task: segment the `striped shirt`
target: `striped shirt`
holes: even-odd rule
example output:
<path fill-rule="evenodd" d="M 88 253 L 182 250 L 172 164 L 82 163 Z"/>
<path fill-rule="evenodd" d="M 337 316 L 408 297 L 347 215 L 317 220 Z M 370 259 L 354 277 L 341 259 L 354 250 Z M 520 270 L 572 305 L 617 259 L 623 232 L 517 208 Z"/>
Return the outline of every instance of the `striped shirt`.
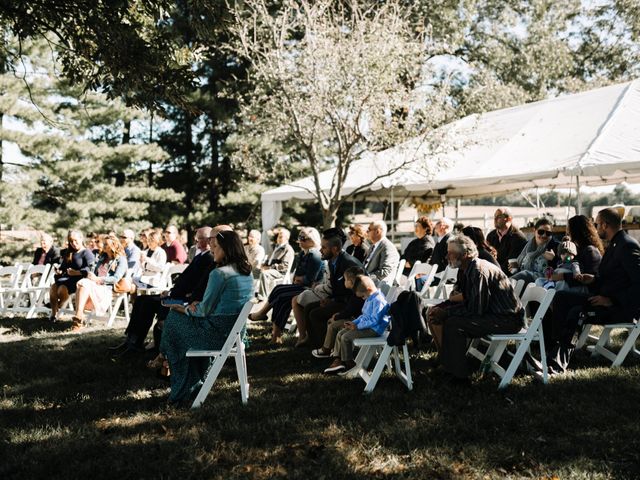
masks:
<path fill-rule="evenodd" d="M 510 281 L 498 266 L 482 259 L 476 258 L 471 261 L 461 277 L 460 288 L 464 300 L 461 305 L 452 307 L 447 310 L 449 316 L 460 316 L 495 315 L 499 316 L 520 314 L 523 305 L 516 296 Z"/>

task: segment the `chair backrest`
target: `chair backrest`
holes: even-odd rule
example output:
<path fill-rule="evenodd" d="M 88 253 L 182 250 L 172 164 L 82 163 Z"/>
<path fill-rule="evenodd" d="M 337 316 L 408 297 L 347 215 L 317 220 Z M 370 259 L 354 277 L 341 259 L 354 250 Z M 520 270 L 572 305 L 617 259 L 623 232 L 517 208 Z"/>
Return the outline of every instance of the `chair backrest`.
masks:
<path fill-rule="evenodd" d="M 446 300 L 448 298 L 446 286 L 449 280 L 453 279 L 457 279 L 458 268 L 454 268 L 447 265 L 447 266 L 443 272 L 439 283 L 435 290 L 433 298 L 438 299 L 442 299 Z"/>
<path fill-rule="evenodd" d="M 173 288 L 173 277 L 180 274 L 184 272 L 188 266 L 187 264 L 176 264 L 170 263 L 168 265 L 166 277 L 165 279 L 166 283 L 166 288 Z"/>
<path fill-rule="evenodd" d="M 395 302 L 400 293 L 403 291 L 403 288 L 399 286 L 391 286 L 385 296 L 385 298 L 389 304 Z"/>
<path fill-rule="evenodd" d="M 17 288 L 20 280 L 20 274 L 22 270 L 22 265 L 16 265 L 14 266 L 10 266 L 0 267 L 0 286 L 6 288 Z"/>
<path fill-rule="evenodd" d="M 249 315 L 254 305 L 250 300 L 244 305 L 235 322 L 223 346 L 220 351 L 225 358 L 229 353 L 233 347 L 238 337 L 246 325 Z"/>
<path fill-rule="evenodd" d="M 402 273 L 404 269 L 406 263 L 406 259 L 401 259 L 398 264 L 397 269 L 395 273 L 393 285 L 400 285 L 400 280 L 402 276 Z"/>
<path fill-rule="evenodd" d="M 510 281 L 514 290 L 514 294 L 518 297 L 521 297 L 525 284 L 525 283 L 524 279 L 520 279 L 516 281 L 515 279 L 511 278 L 510 277 Z"/>
<path fill-rule="evenodd" d="M 52 265 L 47 264 L 41 265 L 37 265 L 31 264 L 27 269 L 24 275 L 22 283 L 20 288 L 41 287 L 45 287 L 49 278 L 49 273 Z M 34 285 L 34 278 L 37 277 L 37 280 Z"/>
<path fill-rule="evenodd" d="M 550 306 L 555 295 L 555 289 L 548 289 L 548 290 L 530 283 L 525 290 L 523 295 L 521 301 L 525 310 L 525 327 L 536 332 L 541 327 L 542 320 Z M 539 306 L 533 318 L 530 317 L 529 311 L 531 302 L 539 303 Z"/>
<path fill-rule="evenodd" d="M 386 296 L 390 290 L 391 286 L 387 283 L 383 281 L 378 284 L 378 287 L 385 297 L 387 297 Z"/>
<path fill-rule="evenodd" d="M 409 290 L 415 290 L 415 284 L 416 278 L 419 274 L 423 278 L 425 282 L 421 291 L 424 290 L 424 285 L 431 283 L 435 274 L 437 269 L 437 265 L 432 265 L 428 263 L 422 263 L 418 260 L 413 266 L 411 270 L 407 279 L 407 283 L 405 287 Z"/>

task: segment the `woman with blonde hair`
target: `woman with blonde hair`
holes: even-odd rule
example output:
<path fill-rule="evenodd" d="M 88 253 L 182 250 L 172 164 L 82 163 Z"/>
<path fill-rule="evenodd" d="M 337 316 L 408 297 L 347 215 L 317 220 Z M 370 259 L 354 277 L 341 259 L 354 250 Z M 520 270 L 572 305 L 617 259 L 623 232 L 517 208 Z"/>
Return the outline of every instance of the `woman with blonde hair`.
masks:
<path fill-rule="evenodd" d="M 346 252 L 356 258 L 361 262 L 364 262 L 368 254 L 367 233 L 362 225 L 354 224 L 349 227 L 349 237 L 351 244 L 346 248 Z"/>
<path fill-rule="evenodd" d="M 249 316 L 250 320 L 266 320 L 268 311 L 273 309 L 272 318 L 272 334 L 271 343 L 278 344 L 282 343 L 282 334 L 292 308 L 291 299 L 323 279 L 324 271 L 324 263 L 319 252 L 321 238 L 317 229 L 310 227 L 304 227 L 299 230 L 298 242 L 302 250 L 298 255 L 297 262 L 292 285 L 277 285 L 271 292 L 265 305 L 259 310 Z"/>
<path fill-rule="evenodd" d="M 116 235 L 108 235 L 105 240 L 102 253 L 92 272 L 88 272 L 84 278 L 78 282 L 76 296 L 76 311 L 72 319 L 73 323 L 72 330 L 82 329 L 85 310 L 95 310 L 96 314 L 100 316 L 104 315 L 108 309 L 112 300 L 113 286 L 127 273 L 127 258 L 122 245 Z"/>

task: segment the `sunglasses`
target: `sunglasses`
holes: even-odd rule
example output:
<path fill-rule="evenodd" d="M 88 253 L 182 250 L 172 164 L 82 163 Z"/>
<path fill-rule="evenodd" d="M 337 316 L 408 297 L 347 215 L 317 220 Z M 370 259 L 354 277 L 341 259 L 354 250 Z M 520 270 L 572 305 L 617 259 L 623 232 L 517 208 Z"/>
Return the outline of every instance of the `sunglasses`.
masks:
<path fill-rule="evenodd" d="M 303 236 L 299 236 L 298 239 L 299 242 L 303 242 L 309 240 L 309 237 Z"/>
<path fill-rule="evenodd" d="M 541 236 L 552 236 L 552 233 L 553 232 L 542 229 L 538 229 L 537 232 L 538 235 Z"/>

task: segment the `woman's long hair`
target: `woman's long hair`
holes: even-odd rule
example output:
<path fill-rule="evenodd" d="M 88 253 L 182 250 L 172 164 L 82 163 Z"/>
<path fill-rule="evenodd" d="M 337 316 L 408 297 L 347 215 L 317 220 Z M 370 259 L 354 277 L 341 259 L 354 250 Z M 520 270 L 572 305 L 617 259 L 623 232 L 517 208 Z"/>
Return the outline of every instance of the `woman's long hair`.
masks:
<path fill-rule="evenodd" d="M 488 252 L 495 258 L 497 258 L 497 252 L 494 247 L 488 244 L 485 238 L 483 231 L 478 227 L 468 226 L 463 228 L 461 232 L 468 237 L 472 239 L 478 248 L 478 249 L 482 249 Z"/>
<path fill-rule="evenodd" d="M 572 241 L 576 244 L 578 248 L 584 248 L 588 246 L 593 246 L 598 249 L 601 255 L 604 253 L 604 249 L 595 227 L 591 219 L 583 215 L 575 215 L 568 220 L 568 230 Z"/>
<path fill-rule="evenodd" d="M 114 235 L 110 234 L 105 238 L 104 243 L 103 252 L 110 258 L 117 258 L 121 256 L 126 256 L 124 248 L 118 238 Z"/>
<path fill-rule="evenodd" d="M 241 238 L 235 231 L 218 231 L 215 236 L 216 241 L 223 250 L 225 255 L 221 265 L 233 265 L 238 272 L 244 275 L 248 275 L 252 272 L 252 267 L 248 260 Z"/>

